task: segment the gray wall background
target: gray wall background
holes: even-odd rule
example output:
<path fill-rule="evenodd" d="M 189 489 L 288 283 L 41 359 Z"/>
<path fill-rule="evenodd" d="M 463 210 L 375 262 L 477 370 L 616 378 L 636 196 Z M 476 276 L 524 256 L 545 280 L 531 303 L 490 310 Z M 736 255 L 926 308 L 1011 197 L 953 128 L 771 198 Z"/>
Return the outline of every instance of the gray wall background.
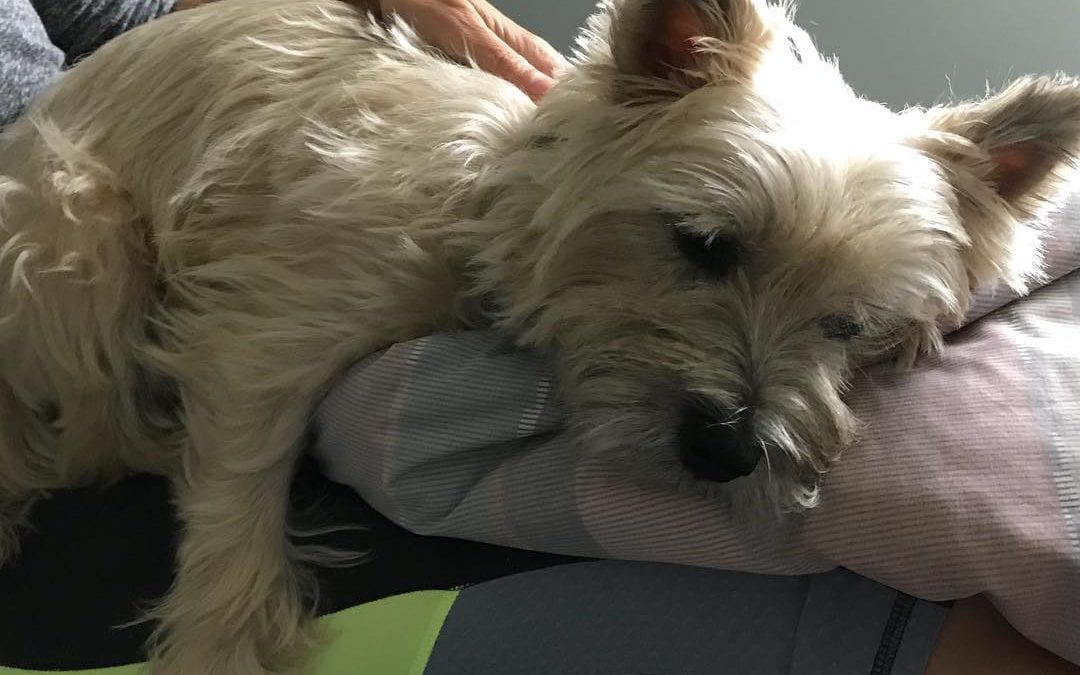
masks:
<path fill-rule="evenodd" d="M 813 35 L 823 53 L 838 55 L 841 68 L 850 83 L 862 94 L 896 108 L 909 104 L 929 105 L 946 99 L 950 90 L 959 98 L 983 95 L 988 82 L 995 89 L 1015 75 L 1064 71 L 1080 76 L 1080 0 L 801 0 L 796 20 Z M 494 0 L 495 5 L 527 27 L 550 41 L 557 49 L 568 52 L 578 28 L 595 5 L 591 0 Z"/>

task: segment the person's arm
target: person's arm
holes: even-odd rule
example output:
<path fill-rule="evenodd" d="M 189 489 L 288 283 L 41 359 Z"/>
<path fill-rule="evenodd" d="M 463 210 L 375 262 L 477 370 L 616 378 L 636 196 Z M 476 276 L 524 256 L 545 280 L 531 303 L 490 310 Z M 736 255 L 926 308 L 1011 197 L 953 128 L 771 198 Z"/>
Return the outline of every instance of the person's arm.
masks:
<path fill-rule="evenodd" d="M 90 53 L 112 38 L 137 26 L 172 11 L 178 0 L 30 0 L 53 44 L 63 51 L 69 64 Z"/>
<path fill-rule="evenodd" d="M 0 48 L 0 128 L 12 122 L 22 111 L 33 97 L 61 71 L 64 61 L 64 54 L 50 42 L 45 28 L 28 0 L 0 0 Z"/>

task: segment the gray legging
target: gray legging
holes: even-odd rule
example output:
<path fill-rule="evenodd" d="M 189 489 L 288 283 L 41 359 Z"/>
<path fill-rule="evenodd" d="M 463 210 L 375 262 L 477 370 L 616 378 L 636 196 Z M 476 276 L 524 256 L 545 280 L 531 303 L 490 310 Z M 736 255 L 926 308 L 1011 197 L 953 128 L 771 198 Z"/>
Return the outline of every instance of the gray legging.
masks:
<path fill-rule="evenodd" d="M 177 0 L 0 0 L 0 127 L 7 125 L 19 115 L 33 97 L 44 87 L 68 64 L 89 53 L 114 36 L 170 11 Z"/>

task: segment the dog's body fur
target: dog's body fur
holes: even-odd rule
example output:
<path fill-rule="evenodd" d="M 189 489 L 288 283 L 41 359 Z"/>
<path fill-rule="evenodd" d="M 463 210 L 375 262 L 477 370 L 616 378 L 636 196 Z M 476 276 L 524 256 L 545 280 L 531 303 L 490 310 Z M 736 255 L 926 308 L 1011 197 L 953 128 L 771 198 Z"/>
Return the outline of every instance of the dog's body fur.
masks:
<path fill-rule="evenodd" d="M 780 10 L 751 0 L 631 2 L 597 15 L 578 62 L 538 108 L 507 83 L 426 52 L 404 26 L 385 28 L 333 0 L 230 0 L 153 23 L 113 42 L 72 70 L 0 139 L 0 562 L 15 551 L 15 527 L 31 499 L 50 490 L 145 470 L 173 476 L 184 529 L 176 585 L 155 614 L 163 620 L 151 658 L 158 673 L 279 673 L 300 668 L 312 638 L 285 526 L 288 484 L 311 407 L 349 362 L 393 342 L 488 321 L 554 357 L 582 447 L 634 459 L 679 478 L 677 445 L 694 472 L 714 476 L 730 470 L 699 454 L 701 433 L 740 422 L 730 442 L 754 447 L 729 476 L 753 474 L 720 492 L 737 499 L 809 505 L 816 495 L 816 478 L 855 427 L 839 398 L 850 362 L 899 346 L 914 351 L 939 343 L 938 321 L 963 314 L 971 286 L 1000 279 L 1020 288 L 1039 268 L 1032 233 L 1020 223 L 1051 193 L 1056 172 L 1080 143 L 1080 90 L 1072 80 L 1027 80 L 985 103 L 899 116 L 857 98 Z M 694 410 L 735 411 L 697 426 L 680 412 L 690 400 Z"/>

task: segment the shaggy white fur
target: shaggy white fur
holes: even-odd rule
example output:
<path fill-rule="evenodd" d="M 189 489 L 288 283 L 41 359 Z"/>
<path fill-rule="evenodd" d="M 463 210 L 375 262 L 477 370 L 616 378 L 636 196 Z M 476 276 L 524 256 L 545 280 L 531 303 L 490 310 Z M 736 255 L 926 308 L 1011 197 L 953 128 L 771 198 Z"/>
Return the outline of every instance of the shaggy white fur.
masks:
<path fill-rule="evenodd" d="M 161 623 L 151 654 L 154 672 L 246 674 L 301 671 L 314 636 L 285 523 L 289 481 L 311 408 L 349 362 L 396 341 L 487 322 L 550 354 L 558 369 L 571 424 L 583 449 L 746 506 L 782 509 L 814 504 L 819 476 L 857 428 L 841 397 L 850 366 L 900 346 L 910 354 L 940 344 L 939 324 L 965 312 L 971 286 L 1001 280 L 1020 288 L 1039 270 L 1037 234 L 1022 224 L 1053 192 L 1057 174 L 1080 147 L 1080 85 L 1065 78 L 1024 79 L 983 102 L 895 115 L 854 95 L 782 9 L 754 0 L 632 0 L 600 7 L 572 67 L 538 107 L 505 82 L 427 51 L 403 24 L 383 25 L 334 0 L 227 0 L 151 23 L 116 40 L 71 70 L 0 139 L 0 561 L 16 552 L 15 528 L 33 499 L 49 490 L 148 470 L 172 476 L 184 528 L 175 586 L 154 613 Z"/>

